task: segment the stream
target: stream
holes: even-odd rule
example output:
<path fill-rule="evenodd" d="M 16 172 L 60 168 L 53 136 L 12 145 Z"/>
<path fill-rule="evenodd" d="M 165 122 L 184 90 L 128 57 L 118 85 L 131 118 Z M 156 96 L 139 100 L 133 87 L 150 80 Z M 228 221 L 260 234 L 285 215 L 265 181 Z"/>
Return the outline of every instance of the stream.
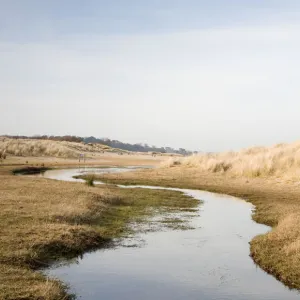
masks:
<path fill-rule="evenodd" d="M 86 254 L 67 264 L 55 266 L 45 271 L 48 276 L 57 278 L 70 285 L 70 292 L 75 293 L 79 299 L 90 300 L 113 300 L 117 299 L 128 300 L 178 299 L 217 300 L 285 300 L 300 299 L 299 291 L 288 289 L 273 277 L 256 266 L 249 255 L 249 243 L 254 236 L 268 232 L 271 228 L 254 222 L 251 218 L 253 205 L 235 197 L 195 190 L 142 186 L 144 188 L 177 190 L 204 202 L 198 205 L 197 217 L 190 218 L 190 225 L 195 229 L 185 230 L 178 230 L 164 229 L 160 231 L 140 233 L 113 248 L 102 249 Z M 133 168 L 97 168 L 54 170 L 50 170 L 39 176 L 60 180 L 73 181 L 82 181 L 72 176 L 92 172 L 96 173 L 119 172 L 129 171 Z M 129 186 L 119 186 L 125 188 Z"/>

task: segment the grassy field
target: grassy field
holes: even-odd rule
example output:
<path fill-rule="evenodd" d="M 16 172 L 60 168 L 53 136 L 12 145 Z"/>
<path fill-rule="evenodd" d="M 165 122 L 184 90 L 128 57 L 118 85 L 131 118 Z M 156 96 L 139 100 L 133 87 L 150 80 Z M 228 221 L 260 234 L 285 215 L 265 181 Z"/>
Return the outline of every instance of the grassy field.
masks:
<path fill-rule="evenodd" d="M 251 254 L 256 263 L 266 271 L 272 274 L 287 285 L 294 288 L 300 288 L 300 184 L 296 181 L 287 181 L 280 178 L 268 176 L 262 177 L 232 176 L 226 173 L 203 171 L 197 166 L 183 166 L 179 164 L 172 167 L 164 167 L 151 170 L 143 170 L 119 174 L 107 174 L 100 176 L 96 176 L 96 179 L 109 183 L 149 185 L 155 185 L 169 187 L 175 187 L 206 190 L 213 192 L 222 193 L 239 197 L 251 202 L 256 206 L 256 210 L 253 215 L 253 219 L 258 222 L 274 227 L 270 233 L 256 237 L 251 242 Z"/>
<path fill-rule="evenodd" d="M 68 299 L 67 289 L 62 282 L 46 279 L 37 269 L 41 267 L 46 267 L 52 262 L 62 259 L 74 257 L 86 251 L 109 245 L 113 238 L 125 236 L 131 233 L 130 222 L 144 222 L 155 213 L 166 211 L 179 211 L 196 207 L 198 202 L 178 192 L 137 189 L 121 189 L 111 186 L 104 186 L 90 187 L 82 183 L 74 183 L 22 176 L 4 175 L 0 175 L 1 186 L 0 193 L 0 232 L 1 236 L 0 251 L 0 299 L 6 300 L 19 299 L 28 299 L 51 300 Z"/>

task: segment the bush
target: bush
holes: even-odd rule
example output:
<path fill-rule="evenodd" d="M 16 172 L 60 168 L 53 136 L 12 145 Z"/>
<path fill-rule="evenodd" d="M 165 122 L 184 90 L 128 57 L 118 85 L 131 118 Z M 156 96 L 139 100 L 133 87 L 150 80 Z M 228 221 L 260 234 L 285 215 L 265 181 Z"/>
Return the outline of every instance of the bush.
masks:
<path fill-rule="evenodd" d="M 91 177 L 86 178 L 86 185 L 90 186 L 94 186 L 94 176 L 89 176 Z"/>

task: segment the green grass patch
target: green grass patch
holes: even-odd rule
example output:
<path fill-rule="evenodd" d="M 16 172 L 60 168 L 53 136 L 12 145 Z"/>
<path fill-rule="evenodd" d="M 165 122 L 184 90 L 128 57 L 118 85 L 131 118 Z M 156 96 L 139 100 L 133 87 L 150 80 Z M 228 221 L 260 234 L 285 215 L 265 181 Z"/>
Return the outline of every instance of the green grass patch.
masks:
<path fill-rule="evenodd" d="M 197 200 L 180 192 L 164 190 L 154 190 L 138 188 L 124 189 L 111 186 L 110 189 L 116 191 L 119 195 L 119 201 L 110 205 L 109 209 L 103 214 L 97 225 L 97 229 L 100 230 L 102 236 L 106 239 L 110 239 L 118 237 L 124 237 L 133 233 L 133 230 L 130 224 L 147 223 L 150 219 L 152 217 L 159 214 L 178 213 L 182 213 L 182 209 L 195 209 L 199 204 L 199 200 Z M 170 228 L 176 223 L 179 229 L 178 225 L 180 222 L 183 228 L 187 224 L 186 220 L 181 220 L 177 218 L 169 218 L 161 221 Z"/>

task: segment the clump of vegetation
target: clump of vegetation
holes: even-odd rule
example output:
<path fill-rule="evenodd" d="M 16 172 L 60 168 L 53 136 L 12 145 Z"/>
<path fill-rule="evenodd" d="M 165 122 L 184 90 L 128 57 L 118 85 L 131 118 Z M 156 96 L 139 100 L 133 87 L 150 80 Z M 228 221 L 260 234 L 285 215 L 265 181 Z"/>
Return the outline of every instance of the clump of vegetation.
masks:
<path fill-rule="evenodd" d="M 86 179 L 85 177 L 85 181 L 86 185 L 93 187 L 94 185 L 94 181 L 95 179 L 93 175 L 88 176 Z"/>

